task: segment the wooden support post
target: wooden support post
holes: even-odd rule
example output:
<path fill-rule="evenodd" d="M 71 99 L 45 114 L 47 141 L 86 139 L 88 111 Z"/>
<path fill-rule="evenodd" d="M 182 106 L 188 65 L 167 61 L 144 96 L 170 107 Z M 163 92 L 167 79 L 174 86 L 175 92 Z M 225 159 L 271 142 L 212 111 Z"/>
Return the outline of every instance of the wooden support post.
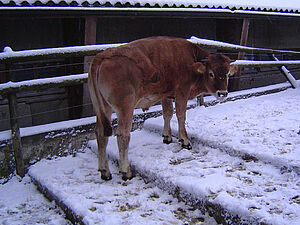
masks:
<path fill-rule="evenodd" d="M 285 66 L 281 66 L 280 68 L 284 74 L 287 79 L 290 83 L 293 88 L 297 88 L 297 82 L 293 75 L 290 72 Z M 273 54 L 272 56 L 275 61 L 279 61 L 277 57 Z"/>
<path fill-rule="evenodd" d="M 91 17 L 91 16 L 85 18 L 85 39 L 84 44 L 87 45 L 91 45 L 96 44 L 97 30 L 97 17 Z M 88 84 L 84 84 L 83 89 L 83 101 L 86 103 L 91 103 L 88 86 Z M 90 64 L 92 61 L 94 57 L 95 56 L 85 56 L 84 59 L 84 72 L 88 72 L 89 70 Z M 89 111 L 90 109 L 92 113 L 92 108 L 85 107 L 83 111 L 89 114 L 90 113 Z"/>
<path fill-rule="evenodd" d="M 89 45 L 96 44 L 97 23 L 97 17 L 86 17 L 85 20 L 85 45 Z M 85 57 L 84 58 L 84 72 L 88 72 L 90 63 L 93 58 L 93 56 L 87 56 Z"/>
<path fill-rule="evenodd" d="M 250 19 L 246 18 L 243 20 L 242 33 L 241 31 L 240 45 L 242 46 L 246 46 L 248 38 L 248 34 L 250 22 Z M 240 81 L 241 69 L 240 67 L 237 73 L 236 72 L 233 88 L 234 86 L 234 90 L 239 90 L 240 88 Z M 244 59 L 245 52 L 239 52 L 238 55 L 238 59 Z"/>
<path fill-rule="evenodd" d="M 197 97 L 197 105 L 199 106 L 203 106 L 204 104 L 204 97 L 205 96 L 201 95 Z"/>
<path fill-rule="evenodd" d="M 243 21 L 242 31 L 241 34 L 240 45 L 242 46 L 246 46 L 247 44 L 249 28 L 250 23 L 250 19 L 246 18 Z M 243 52 L 239 52 L 238 57 L 238 59 L 244 59 L 244 57 L 245 53 Z"/>
<path fill-rule="evenodd" d="M 25 173 L 22 148 L 21 142 L 20 131 L 18 121 L 17 102 L 17 98 L 15 93 L 14 92 L 8 94 L 8 100 L 10 119 L 11 132 L 12 140 L 12 145 L 14 153 L 14 156 L 16 168 L 16 172 L 20 177 L 24 177 Z"/>

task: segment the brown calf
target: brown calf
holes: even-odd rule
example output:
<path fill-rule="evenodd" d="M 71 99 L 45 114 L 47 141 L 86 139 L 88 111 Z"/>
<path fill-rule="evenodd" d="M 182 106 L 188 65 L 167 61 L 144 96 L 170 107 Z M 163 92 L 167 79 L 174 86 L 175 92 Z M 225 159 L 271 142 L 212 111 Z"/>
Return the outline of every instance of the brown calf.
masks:
<path fill-rule="evenodd" d="M 230 66 L 230 59 L 224 55 L 218 54 L 210 54 L 202 49 L 197 45 L 190 42 L 184 39 L 165 37 L 153 37 L 134 41 L 128 44 L 118 47 L 109 49 L 96 55 L 91 65 L 89 73 L 89 85 L 90 95 L 97 118 L 96 127 L 96 132 L 98 147 L 98 164 L 102 179 L 107 180 L 111 179 L 111 174 L 108 167 L 106 152 L 108 137 L 112 135 L 111 120 L 111 115 L 114 110 L 118 119 L 118 125 L 116 133 L 119 152 L 119 163 L 120 171 L 124 180 L 132 178 L 132 174 L 129 167 L 128 156 L 128 149 L 130 138 L 134 108 L 139 107 L 146 109 L 161 100 L 162 105 L 164 122 L 163 139 L 164 144 L 172 142 L 170 123 L 173 113 L 173 107 L 172 102 L 174 98 L 179 128 L 178 134 L 183 148 L 191 148 L 185 127 L 186 111 L 187 101 L 201 94 L 212 94 L 219 99 L 227 97 L 228 75 L 236 72 L 237 68 Z"/>

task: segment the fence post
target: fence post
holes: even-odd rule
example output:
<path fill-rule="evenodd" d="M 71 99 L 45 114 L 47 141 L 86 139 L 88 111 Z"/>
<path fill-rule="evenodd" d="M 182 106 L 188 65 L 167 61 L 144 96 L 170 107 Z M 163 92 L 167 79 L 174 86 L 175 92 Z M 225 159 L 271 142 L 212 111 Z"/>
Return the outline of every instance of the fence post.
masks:
<path fill-rule="evenodd" d="M 203 106 L 204 104 L 204 97 L 202 94 L 198 96 L 197 99 L 197 106 Z"/>
<path fill-rule="evenodd" d="M 24 163 L 23 158 L 23 154 L 22 150 L 21 143 L 20 131 L 18 122 L 17 101 L 16 93 L 13 92 L 8 94 L 8 101 L 10 118 L 11 134 L 12 145 L 14 153 L 14 157 L 16 166 L 16 172 L 20 177 L 24 177 L 25 173 Z"/>
<path fill-rule="evenodd" d="M 297 86 L 297 82 L 294 77 L 290 72 L 285 66 L 282 66 L 280 67 L 285 76 L 290 83 L 292 87 L 292 88 L 296 88 Z M 279 61 L 277 57 L 276 57 L 274 53 L 272 56 L 275 61 Z"/>

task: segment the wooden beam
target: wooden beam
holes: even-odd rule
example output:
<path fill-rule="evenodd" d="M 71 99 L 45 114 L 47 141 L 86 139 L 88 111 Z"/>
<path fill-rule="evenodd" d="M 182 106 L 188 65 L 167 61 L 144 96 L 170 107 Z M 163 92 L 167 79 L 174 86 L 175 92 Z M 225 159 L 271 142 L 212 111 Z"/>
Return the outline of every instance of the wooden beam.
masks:
<path fill-rule="evenodd" d="M 250 23 L 250 19 L 246 18 L 243 21 L 243 23 L 241 35 L 240 44 L 241 46 L 245 46 L 247 45 L 248 35 L 249 27 Z M 238 59 L 244 59 L 245 52 L 239 52 L 238 57 Z"/>
<path fill-rule="evenodd" d="M 243 21 L 242 29 L 241 34 L 240 42 L 240 46 L 245 46 L 247 45 L 248 35 L 250 20 L 251 19 L 245 18 Z M 241 67 L 240 67 L 235 75 L 235 79 L 233 80 L 232 89 L 235 90 L 239 90 L 240 88 L 240 77 L 242 69 Z M 239 52 L 238 55 L 238 60 L 243 59 L 244 59 L 245 53 L 246 52 Z"/>
<path fill-rule="evenodd" d="M 85 45 L 92 45 L 96 44 L 97 26 L 97 17 L 86 17 L 85 20 Z M 90 63 L 93 58 L 93 56 L 87 56 L 85 57 L 84 58 L 84 72 L 88 72 Z"/>

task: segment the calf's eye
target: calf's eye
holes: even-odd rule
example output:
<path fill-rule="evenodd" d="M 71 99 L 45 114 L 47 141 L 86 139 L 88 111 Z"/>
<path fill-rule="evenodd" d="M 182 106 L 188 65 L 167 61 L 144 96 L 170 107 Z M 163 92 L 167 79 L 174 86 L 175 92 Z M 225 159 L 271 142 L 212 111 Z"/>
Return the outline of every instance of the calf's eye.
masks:
<path fill-rule="evenodd" d="M 212 78 L 214 78 L 214 73 L 213 72 L 209 72 L 209 76 Z"/>

